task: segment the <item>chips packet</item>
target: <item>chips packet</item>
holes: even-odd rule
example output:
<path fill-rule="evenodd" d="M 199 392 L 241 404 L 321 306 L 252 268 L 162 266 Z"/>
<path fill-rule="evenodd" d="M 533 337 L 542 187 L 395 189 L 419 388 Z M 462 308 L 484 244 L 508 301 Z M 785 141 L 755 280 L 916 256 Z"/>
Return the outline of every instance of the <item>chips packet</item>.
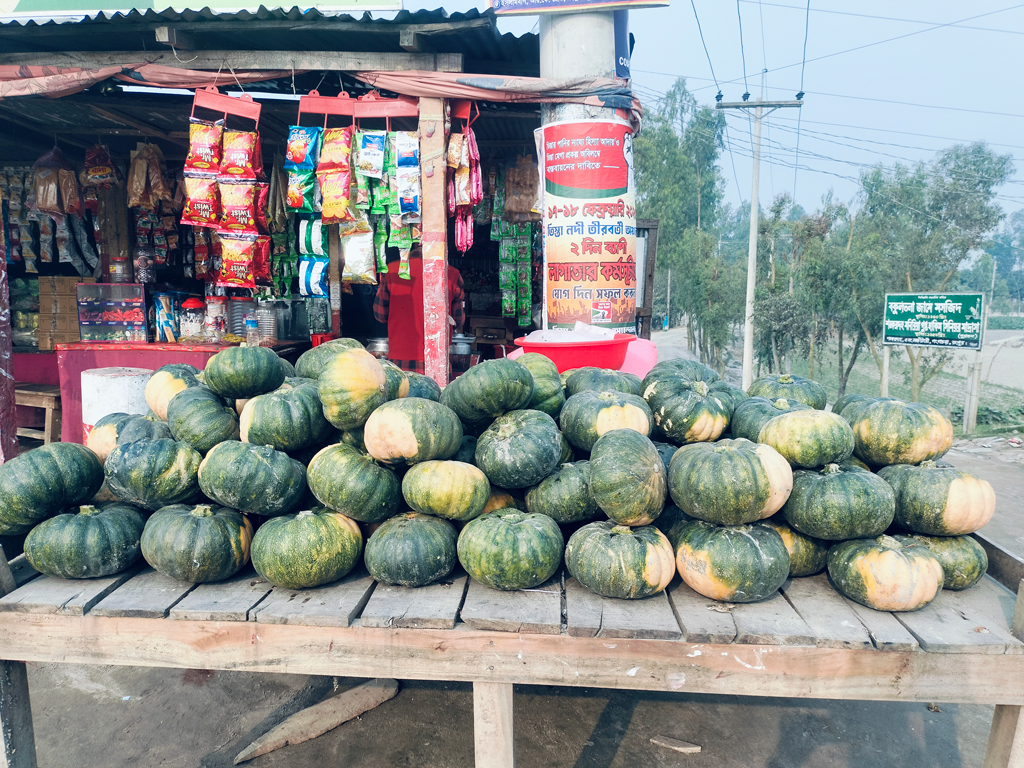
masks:
<path fill-rule="evenodd" d="M 310 297 L 327 297 L 329 293 L 329 259 L 324 257 L 308 255 L 302 257 L 299 266 L 299 275 L 300 295 Z"/>
<path fill-rule="evenodd" d="M 91 187 L 105 189 L 122 182 L 121 174 L 110 157 L 109 152 L 106 146 L 99 144 L 86 150 L 85 156 L 84 169 L 79 175 L 79 180 L 82 186 L 86 188 Z"/>
<path fill-rule="evenodd" d="M 383 174 L 387 133 L 383 131 L 366 131 L 358 133 L 358 147 L 354 165 L 357 174 L 368 178 L 381 179 Z"/>
<path fill-rule="evenodd" d="M 319 186 L 315 172 L 311 170 L 288 170 L 287 209 L 302 213 L 311 213 L 318 212 L 321 206 Z"/>
<path fill-rule="evenodd" d="M 259 235 L 256 239 L 255 247 L 253 253 L 253 273 L 254 281 L 260 285 L 273 285 L 271 266 L 271 253 L 272 245 L 270 235 Z"/>
<path fill-rule="evenodd" d="M 221 165 L 223 126 L 195 118 L 191 118 L 189 129 L 189 150 L 184 167 L 186 171 L 217 171 Z"/>
<path fill-rule="evenodd" d="M 216 283 L 218 287 L 233 288 L 247 288 L 255 291 L 256 286 L 253 273 L 254 261 L 254 255 L 256 248 L 256 237 L 244 235 L 226 234 L 220 236 L 221 254 L 221 261 L 220 272 Z"/>
<path fill-rule="evenodd" d="M 211 175 L 199 175 L 194 173 L 185 177 L 186 200 L 180 223 L 197 227 L 215 227 L 220 217 L 220 201 L 216 177 Z"/>
<path fill-rule="evenodd" d="M 321 128 L 317 127 L 297 126 L 290 126 L 286 150 L 284 167 L 288 170 L 297 170 L 312 171 L 316 170 L 319 153 L 319 144 L 321 132 Z"/>
<path fill-rule="evenodd" d="M 223 145 L 222 158 L 218 173 L 222 177 L 242 179 L 254 181 L 262 174 L 262 158 L 259 153 L 260 144 L 258 134 L 254 132 L 234 131 L 226 130 L 223 134 Z"/>
<path fill-rule="evenodd" d="M 255 235 L 259 234 L 256 222 L 256 205 L 257 187 L 254 183 L 219 180 L 218 184 L 221 212 L 218 229 L 222 232 L 235 232 Z"/>
<path fill-rule="evenodd" d="M 349 235 L 342 240 L 344 260 L 344 265 L 342 277 L 343 281 L 361 284 L 377 284 L 374 254 L 374 236 L 372 232 Z"/>
<path fill-rule="evenodd" d="M 299 219 L 298 252 L 303 255 L 312 254 L 324 256 L 328 256 L 328 243 L 321 218 Z"/>
<path fill-rule="evenodd" d="M 351 173 L 347 168 L 318 175 L 319 182 L 322 195 L 322 210 L 325 223 L 339 223 L 353 220 L 353 215 L 350 204 L 351 190 Z"/>
<path fill-rule="evenodd" d="M 350 126 L 343 128 L 324 129 L 323 133 L 322 144 L 316 169 L 319 175 L 330 171 L 346 170 L 350 169 L 350 163 L 352 146 L 353 128 Z"/>

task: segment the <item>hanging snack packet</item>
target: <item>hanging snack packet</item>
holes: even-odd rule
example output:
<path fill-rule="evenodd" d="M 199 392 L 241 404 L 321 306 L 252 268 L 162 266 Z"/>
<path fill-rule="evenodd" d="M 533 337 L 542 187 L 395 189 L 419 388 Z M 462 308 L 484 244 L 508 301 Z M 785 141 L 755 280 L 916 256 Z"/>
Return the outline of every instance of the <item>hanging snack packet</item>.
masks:
<path fill-rule="evenodd" d="M 318 174 L 323 174 L 330 171 L 349 170 L 352 145 L 353 130 L 352 125 L 344 128 L 333 128 L 324 130 L 321 150 L 316 168 Z"/>
<path fill-rule="evenodd" d="M 516 293 L 514 290 L 503 289 L 501 302 L 502 308 L 502 316 L 507 317 L 515 316 L 516 312 L 516 304 L 517 300 Z"/>
<path fill-rule="evenodd" d="M 403 167 L 419 167 L 419 141 L 417 132 L 413 131 L 401 131 L 396 133 L 395 138 L 396 166 L 400 168 Z"/>
<path fill-rule="evenodd" d="M 302 256 L 299 266 L 299 282 L 301 296 L 327 297 L 329 293 L 329 259 L 325 257 L 311 256 Z"/>
<path fill-rule="evenodd" d="M 318 197 L 319 187 L 315 172 L 311 170 L 290 170 L 288 174 L 287 205 L 289 210 L 305 213 L 313 213 L 318 211 L 320 207 Z"/>
<path fill-rule="evenodd" d="M 271 269 L 271 237 L 268 235 L 258 235 L 256 241 L 253 253 L 253 272 L 254 280 L 257 284 L 264 285 L 273 285 Z"/>
<path fill-rule="evenodd" d="M 322 220 L 318 218 L 300 219 L 299 225 L 298 252 L 304 255 L 310 254 L 328 256 L 328 246 Z"/>
<path fill-rule="evenodd" d="M 220 198 L 221 212 L 219 227 L 220 232 L 234 232 L 254 235 L 258 234 L 256 223 L 256 195 L 257 189 L 255 184 L 244 182 L 218 181 L 218 189 Z"/>
<path fill-rule="evenodd" d="M 387 134 L 383 131 L 366 131 L 358 134 L 358 152 L 355 165 L 357 174 L 370 178 L 379 179 L 383 176 L 385 149 Z"/>
<path fill-rule="evenodd" d="M 413 243 L 411 229 L 408 225 L 395 227 L 393 223 L 388 241 L 388 246 L 406 250 L 410 249 Z"/>
<path fill-rule="evenodd" d="M 353 220 L 353 215 L 350 207 L 351 185 L 351 173 L 346 169 L 320 174 L 318 178 L 323 198 L 322 207 L 323 218 L 327 224 L 340 223 Z"/>
<path fill-rule="evenodd" d="M 461 155 L 464 144 L 465 136 L 461 134 L 454 133 L 450 135 L 446 158 L 446 163 L 449 168 L 455 169 L 459 167 Z"/>
<path fill-rule="evenodd" d="M 211 175 L 191 175 L 185 177 L 186 201 L 180 223 L 197 227 L 216 227 L 220 213 L 220 206 L 217 179 Z"/>
<path fill-rule="evenodd" d="M 382 220 L 377 226 L 374 232 L 373 241 L 374 253 L 377 271 L 379 273 L 383 273 L 387 271 L 386 251 L 388 238 L 386 228 Z"/>
<path fill-rule="evenodd" d="M 256 246 L 256 238 L 252 236 L 227 234 L 222 234 L 220 238 L 221 252 L 221 260 L 220 273 L 217 280 L 217 286 L 228 288 L 247 288 L 252 290 L 256 287 L 253 274 L 254 253 Z"/>
<path fill-rule="evenodd" d="M 269 183 L 265 182 L 257 182 L 256 187 L 255 212 L 257 228 L 261 234 L 270 234 L 268 216 Z"/>
<path fill-rule="evenodd" d="M 222 155 L 222 144 L 223 126 L 191 117 L 189 129 L 189 151 L 184 164 L 185 171 L 217 171 L 221 165 Z"/>
<path fill-rule="evenodd" d="M 420 175 L 418 166 L 410 167 L 399 166 L 397 170 L 398 180 L 398 186 L 397 191 L 399 203 L 399 211 L 403 216 L 407 215 L 418 216 L 420 212 Z"/>
<path fill-rule="evenodd" d="M 315 171 L 317 166 L 321 128 L 317 127 L 291 126 L 289 132 L 284 165 L 287 170 L 294 170 Z"/>
<path fill-rule="evenodd" d="M 342 241 L 344 258 L 343 281 L 361 284 L 377 284 L 374 256 L 374 236 L 372 232 L 350 235 Z"/>
<path fill-rule="evenodd" d="M 404 248 L 400 250 L 400 260 L 398 274 L 401 279 L 411 280 L 411 274 L 409 261 L 410 255 L 410 249 Z"/>
<path fill-rule="evenodd" d="M 36 193 L 36 210 L 45 214 L 59 217 L 62 213 L 60 202 L 59 170 L 56 168 L 40 167 L 35 170 L 34 174 Z"/>
<path fill-rule="evenodd" d="M 231 131 L 224 131 L 222 158 L 219 170 L 219 176 L 255 181 L 262 170 L 262 158 L 257 155 L 259 144 L 257 132 Z"/>
<path fill-rule="evenodd" d="M 109 152 L 106 146 L 98 144 L 87 150 L 85 155 L 84 170 L 78 175 L 82 187 L 91 187 L 105 189 L 122 182 L 120 173 L 110 157 Z"/>
<path fill-rule="evenodd" d="M 370 179 L 359 173 L 354 174 L 354 182 L 352 185 L 351 203 L 353 207 L 365 210 L 370 209 Z"/>

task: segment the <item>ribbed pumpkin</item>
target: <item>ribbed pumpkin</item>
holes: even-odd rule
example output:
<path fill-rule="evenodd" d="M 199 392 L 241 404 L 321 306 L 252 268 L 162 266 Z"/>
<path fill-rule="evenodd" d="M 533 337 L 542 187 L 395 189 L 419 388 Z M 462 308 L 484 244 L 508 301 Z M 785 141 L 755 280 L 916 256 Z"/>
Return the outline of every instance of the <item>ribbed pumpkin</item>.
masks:
<path fill-rule="evenodd" d="M 364 349 L 363 345 L 355 339 L 347 338 L 340 338 L 323 343 L 304 352 L 297 360 L 295 367 L 297 376 L 318 380 L 327 363 L 335 356 L 349 349 Z"/>
<path fill-rule="evenodd" d="M 709 385 L 709 390 L 717 395 L 729 404 L 733 413 L 739 405 L 750 398 L 748 393 L 723 381 L 716 381 Z"/>
<path fill-rule="evenodd" d="M 512 508 L 521 509 L 525 508 L 525 499 L 517 498 L 507 491 L 492 485 L 490 495 L 482 513 L 480 514 L 486 514 L 494 511 L 498 509 Z"/>
<path fill-rule="evenodd" d="M 408 397 L 410 390 L 410 382 L 407 374 L 393 362 L 386 360 L 379 360 L 385 372 L 388 401 Z"/>
<path fill-rule="evenodd" d="M 236 510 L 207 504 L 192 506 L 181 504 L 166 506 L 155 512 L 146 523 L 141 539 L 141 548 L 145 560 L 159 572 L 174 579 L 189 583 L 201 583 L 221 581 L 237 573 L 248 561 L 253 532 L 249 520 Z"/>
<path fill-rule="evenodd" d="M 850 457 L 853 450 L 853 435 L 848 423 L 838 415 L 821 410 L 801 410 L 783 414 L 772 419 L 763 426 L 758 436 L 758 442 L 770 445 L 786 458 L 794 467 L 813 468 L 843 461 Z"/>
<path fill-rule="evenodd" d="M 441 393 L 441 388 L 434 380 L 425 375 L 413 372 L 406 372 L 409 382 L 409 388 L 408 397 L 416 397 L 435 401 L 439 401 Z"/>
<path fill-rule="evenodd" d="M 566 438 L 563 432 L 561 436 L 561 450 L 559 458 L 558 465 L 573 461 L 575 460 L 575 451 L 573 447 Z"/>
<path fill-rule="evenodd" d="M 144 441 L 118 446 L 109 454 L 105 467 L 107 488 L 120 500 L 153 511 L 165 506 L 191 502 L 199 499 L 200 492 L 197 475 L 202 456 L 187 444 L 168 439 L 153 441 Z"/>
<path fill-rule="evenodd" d="M 788 374 L 769 374 L 754 381 L 748 389 L 749 394 L 753 397 L 765 397 L 770 400 L 774 400 L 782 398 L 803 403 L 814 409 L 821 410 L 826 407 L 826 390 L 821 384 L 813 380 Z"/>
<path fill-rule="evenodd" d="M 842 416 L 845 409 L 850 406 L 856 403 L 869 403 L 878 400 L 878 398 L 858 393 L 850 393 L 844 395 L 836 400 L 831 407 L 832 412 Z"/>
<path fill-rule="evenodd" d="M 731 412 L 731 402 L 710 391 L 705 381 L 688 382 L 679 378 L 666 378 L 647 384 L 644 388 L 644 397 L 652 411 L 656 427 L 655 434 L 677 444 L 714 441 L 719 438 L 727 426 Z"/>
<path fill-rule="evenodd" d="M 199 369 L 191 365 L 185 364 L 168 364 L 157 369 L 147 382 L 144 393 L 147 404 L 154 414 L 162 420 L 166 420 L 167 414 L 167 405 L 173 397 L 186 388 L 199 386 L 201 382 L 197 377 Z"/>
<path fill-rule="evenodd" d="M 919 465 L 895 465 L 882 468 L 877 474 L 893 488 L 896 501 L 895 522 L 914 533 L 936 536 L 956 536 L 974 532 L 988 523 L 994 514 L 996 500 L 994 490 L 989 482 L 952 468 L 940 468 L 932 461 L 926 461 Z"/>
<path fill-rule="evenodd" d="M 377 408 L 368 418 L 363 429 L 363 439 L 367 452 L 376 459 L 389 464 L 406 463 L 410 464 L 437 459 L 446 459 L 455 455 L 461 446 L 463 431 L 461 423 L 454 411 L 438 402 L 420 398 L 403 398 L 390 401 Z"/>
<path fill-rule="evenodd" d="M 808 536 L 831 541 L 876 537 L 885 531 L 892 522 L 896 507 L 895 497 L 890 487 L 878 476 L 855 467 L 830 464 L 820 471 L 798 471 L 794 473 L 793 490 L 782 511 L 787 523 L 796 530 Z"/>
<path fill-rule="evenodd" d="M 153 421 L 137 414 L 119 413 L 107 414 L 97 421 L 86 440 L 86 446 L 95 453 L 101 462 L 105 462 L 106 458 L 116 445 L 141 440 L 168 438 L 172 436 L 168 426 L 162 421 Z"/>
<path fill-rule="evenodd" d="M 673 444 L 660 442 L 656 441 L 652 441 L 656 449 L 661 457 L 667 474 L 669 469 L 671 460 L 675 454 L 679 450 L 679 446 Z"/>
<path fill-rule="evenodd" d="M 384 369 L 375 357 L 363 349 L 347 349 L 331 357 L 321 372 L 318 381 L 318 392 L 325 416 L 329 422 L 339 429 L 348 430 L 363 426 L 370 414 L 387 400 L 387 381 Z"/>
<path fill-rule="evenodd" d="M 949 536 L 895 535 L 894 538 L 902 544 L 914 543 L 924 544 L 939 562 L 943 571 L 943 588 L 953 590 L 967 589 L 977 583 L 985 574 L 988 568 L 988 560 L 986 550 L 972 536 Z"/>
<path fill-rule="evenodd" d="M 556 365 L 547 357 L 537 353 L 527 353 L 517 358 L 516 362 L 527 368 L 531 374 L 534 384 L 533 394 L 527 408 L 541 411 L 557 419 L 566 400 L 566 396 Z"/>
<path fill-rule="evenodd" d="M 702 381 L 710 385 L 720 379 L 718 373 L 704 364 L 698 362 L 679 358 L 662 361 L 654 365 L 642 382 L 640 395 L 647 399 L 646 390 L 653 384 L 675 380 L 691 383 L 698 381 Z"/>
<path fill-rule="evenodd" d="M 297 375 L 296 370 L 292 363 L 282 357 L 278 356 L 278 363 L 284 373 L 286 379 L 298 376 Z"/>
<path fill-rule="evenodd" d="M 527 492 L 525 501 L 527 511 L 532 514 L 545 514 L 559 523 L 572 523 L 593 520 L 600 512 L 590 490 L 590 463 L 586 461 L 562 464 L 556 471 Z"/>
<path fill-rule="evenodd" d="M 201 386 L 187 389 L 173 398 L 167 408 L 167 425 L 175 439 L 188 444 L 200 453 L 205 454 L 216 445 L 227 440 L 238 440 L 240 435 L 239 418 L 234 408 L 227 405 L 222 398 L 206 386 Z"/>
<path fill-rule="evenodd" d="M 415 511 L 457 521 L 469 521 L 481 515 L 490 497 L 490 485 L 484 473 L 474 465 L 452 461 L 428 461 L 412 466 L 402 479 L 402 492 L 407 504 Z"/>
<path fill-rule="evenodd" d="M 583 390 L 566 400 L 560 419 L 562 432 L 571 444 L 582 451 L 590 452 L 600 436 L 609 431 L 617 429 L 632 429 L 646 436 L 650 435 L 654 419 L 650 409 L 645 401 L 638 396 L 613 390 L 605 391 Z"/>
<path fill-rule="evenodd" d="M 730 424 L 731 433 L 734 438 L 743 438 L 756 443 L 760 432 L 764 425 L 777 416 L 790 412 L 800 410 L 811 410 L 809 406 L 802 403 L 781 398 L 773 401 L 760 397 L 751 397 L 737 405 L 731 417 Z"/>
<path fill-rule="evenodd" d="M 475 436 L 464 435 L 462 439 L 458 450 L 451 458 L 452 460 L 475 465 L 475 455 L 477 440 Z"/>
<path fill-rule="evenodd" d="M 453 525 L 446 520 L 433 516 L 411 512 L 398 515 L 381 524 L 366 543 L 364 561 L 371 576 L 382 584 L 412 587 L 424 586 L 444 578 L 450 573 L 457 561 L 457 534 Z"/>
<path fill-rule="evenodd" d="M 400 482 L 393 471 L 378 464 L 366 454 L 346 444 L 336 444 L 325 447 L 310 460 L 306 472 L 307 482 L 312 493 L 320 503 L 331 509 L 361 522 L 374 523 L 387 519 L 398 511 L 400 500 Z"/>
<path fill-rule="evenodd" d="M 739 603 L 756 602 L 772 596 L 789 576 L 791 564 L 787 549 L 780 535 L 772 528 L 761 524 L 725 527 L 697 520 L 682 527 L 676 546 L 676 561 L 678 572 L 685 583 L 698 593 L 715 600 Z"/>
<path fill-rule="evenodd" d="M 619 599 L 639 599 L 662 592 L 670 583 L 675 574 L 675 562 L 672 546 L 666 536 L 654 526 L 629 527 L 615 524 L 611 521 L 600 521 L 583 526 L 570 537 L 565 549 L 565 560 L 568 571 L 575 579 L 596 594 Z"/>
<path fill-rule="evenodd" d="M 651 524 L 661 513 L 667 494 L 666 473 L 660 456 L 651 441 L 646 437 L 632 430 L 622 429 L 605 433 L 594 446 L 590 460 L 590 490 L 597 504 L 613 521 L 623 525 L 639 526 Z"/>
<path fill-rule="evenodd" d="M 793 484 L 793 473 L 786 459 L 768 445 L 759 445 L 743 439 L 720 441 L 716 443 L 698 443 L 680 447 L 671 461 L 668 476 L 668 487 L 675 505 L 692 517 L 721 525 L 738 525 L 768 518 L 780 509 L 789 497 Z"/>
<path fill-rule="evenodd" d="M 204 383 L 212 390 L 226 399 L 249 398 L 274 390 L 284 382 L 285 375 L 276 353 L 265 347 L 240 347 L 227 347 L 208 360 L 204 372 Z"/>
<path fill-rule="evenodd" d="M 145 523 L 145 517 L 132 506 L 118 502 L 109 502 L 98 506 L 84 505 L 44 521 L 30 531 L 24 542 L 24 551 L 29 564 L 39 572 L 52 576 L 68 579 L 96 578 L 120 572 L 135 563 L 141 556 L 140 539 Z"/>
<path fill-rule="evenodd" d="M 826 566 L 829 542 L 805 535 L 791 528 L 786 522 L 783 516 L 778 515 L 763 521 L 759 524 L 771 527 L 780 535 L 790 556 L 790 576 L 795 577 L 809 576 L 821 572 Z"/>
<path fill-rule="evenodd" d="M 854 453 L 861 459 L 873 465 L 915 464 L 943 456 L 952 447 L 953 431 L 950 421 L 938 411 L 930 406 L 920 403 L 907 403 L 897 400 L 879 400 L 858 409 L 852 415 L 849 408 L 843 414 L 850 417 L 855 441 Z"/>
<path fill-rule="evenodd" d="M 683 532 L 689 524 L 696 521 L 673 504 L 666 504 L 665 508 L 653 525 L 665 534 L 673 548 L 673 552 L 676 551 Z"/>
<path fill-rule="evenodd" d="M 493 589 L 506 590 L 526 589 L 540 585 L 553 576 L 561 563 L 564 545 L 564 540 L 557 523 L 551 518 L 544 515 L 524 513 L 515 509 L 500 509 L 466 523 L 458 538 L 457 549 L 459 561 L 472 578 Z"/>
<path fill-rule="evenodd" d="M 485 361 L 472 367 L 447 385 L 442 391 L 440 402 L 454 410 L 463 422 L 469 423 L 497 417 L 504 413 L 524 408 L 530 403 L 533 393 L 533 379 L 528 369 L 513 360 L 505 358 Z"/>
<path fill-rule="evenodd" d="M 639 382 L 628 374 L 615 370 L 592 367 L 584 367 L 575 370 L 565 381 L 565 387 L 567 398 L 584 391 L 607 392 L 620 392 L 640 396 Z"/>
<path fill-rule="evenodd" d="M 290 379 L 275 391 L 249 399 L 241 413 L 239 424 L 240 441 L 260 445 L 268 445 L 280 451 L 297 451 L 315 446 L 323 445 L 333 432 L 334 428 L 325 418 L 315 383 L 305 379 Z M 290 382 L 304 382 L 296 385 Z"/>
<path fill-rule="evenodd" d="M 925 606 L 935 598 L 943 586 L 943 570 L 939 561 L 924 544 L 904 544 L 892 537 L 884 535 L 877 538 L 864 538 L 842 542 L 831 547 L 828 554 L 828 571 L 832 584 L 846 597 L 876 610 L 899 612 L 916 610 Z"/>
<path fill-rule="evenodd" d="M 363 546 L 362 534 L 357 523 L 345 515 L 323 508 L 318 508 L 273 518 L 263 523 L 252 540 L 251 552 L 253 565 L 259 575 L 271 583 L 287 589 L 305 589 L 331 583 L 347 575 L 359 561 Z"/>
<path fill-rule="evenodd" d="M 225 441 L 212 448 L 200 465 L 198 471 L 199 484 L 204 494 L 216 503 L 247 513 L 270 517 L 289 513 L 300 504 L 306 489 L 306 469 L 302 464 L 270 446 L 254 445 L 237 441 Z"/>
<path fill-rule="evenodd" d="M 529 410 L 518 410 L 499 416 L 478 439 L 476 453 L 476 465 L 482 469 L 492 483 L 507 489 L 525 488 L 534 485 L 552 472 L 558 465 L 562 451 L 562 436 L 551 417 L 539 411 Z"/>

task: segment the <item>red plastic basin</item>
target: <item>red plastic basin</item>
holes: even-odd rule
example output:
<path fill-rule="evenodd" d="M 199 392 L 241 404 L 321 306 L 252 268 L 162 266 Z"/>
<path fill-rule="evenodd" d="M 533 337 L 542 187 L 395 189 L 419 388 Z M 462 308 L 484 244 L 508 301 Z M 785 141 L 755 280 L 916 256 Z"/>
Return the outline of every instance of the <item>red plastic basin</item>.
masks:
<path fill-rule="evenodd" d="M 560 373 L 573 368 L 588 366 L 618 370 L 624 362 L 629 342 L 636 340 L 636 335 L 617 333 L 613 339 L 593 341 L 560 343 L 554 342 L 531 342 L 522 337 L 515 339 L 515 343 L 527 353 L 538 353 L 544 355 L 553 361 Z"/>

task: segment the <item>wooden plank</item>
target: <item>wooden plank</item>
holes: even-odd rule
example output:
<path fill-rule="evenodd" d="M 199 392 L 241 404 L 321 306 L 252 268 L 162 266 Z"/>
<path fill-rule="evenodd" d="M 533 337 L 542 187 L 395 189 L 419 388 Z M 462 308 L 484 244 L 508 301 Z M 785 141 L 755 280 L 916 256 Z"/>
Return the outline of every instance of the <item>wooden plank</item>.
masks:
<path fill-rule="evenodd" d="M 574 578 L 567 575 L 565 581 L 566 621 L 566 628 L 569 635 L 579 637 L 595 637 L 600 629 L 603 610 L 599 597 L 582 585 Z"/>
<path fill-rule="evenodd" d="M 1021 581 L 1024 577 L 1024 561 L 1016 555 L 990 539 L 982 531 L 970 535 L 985 549 L 988 559 L 988 575 L 996 580 L 1012 591 L 1016 591 Z"/>
<path fill-rule="evenodd" d="M 913 652 L 919 649 L 918 641 L 898 620 L 893 613 L 877 611 L 843 597 L 843 599 L 867 630 L 877 650 L 895 652 Z"/>
<path fill-rule="evenodd" d="M 513 711 L 513 685 L 500 683 L 473 682 L 475 765 L 481 768 L 516 768 Z"/>
<path fill-rule="evenodd" d="M 449 375 L 449 331 L 448 318 L 451 313 L 448 282 L 447 230 L 448 214 L 445 175 L 445 139 L 444 124 L 445 104 L 442 99 L 420 98 L 420 151 L 422 194 L 422 295 L 425 374 L 443 387 L 447 384 Z"/>
<path fill-rule="evenodd" d="M 732 617 L 737 629 L 736 643 L 782 645 L 815 645 L 815 639 L 812 630 L 780 593 L 760 602 L 735 605 L 732 611 Z"/>
<path fill-rule="evenodd" d="M 146 568 L 137 575 L 127 581 L 97 603 L 89 612 L 97 616 L 145 618 L 165 618 L 169 610 L 197 586 L 175 580 L 158 572 L 151 568 Z"/>
<path fill-rule="evenodd" d="M 267 597 L 253 609 L 252 614 L 257 622 L 268 624 L 295 624 L 319 627 L 348 627 L 357 618 L 369 599 L 374 589 L 375 582 L 362 565 L 337 582 L 319 587 L 301 590 L 292 590 L 275 587 Z"/>
<path fill-rule="evenodd" d="M 682 581 L 678 579 L 675 584 L 669 586 L 668 597 L 683 634 L 683 639 L 692 643 L 732 643 L 736 636 L 736 626 L 731 614 L 732 605 L 719 602 L 698 594 Z"/>
<path fill-rule="evenodd" d="M 914 635 L 923 650 L 934 653 L 1024 653 L 1024 645 L 1010 634 L 1005 616 L 996 596 L 988 589 L 995 584 L 983 581 L 964 594 L 944 590 L 930 603 L 917 611 L 893 614 Z"/>
<path fill-rule="evenodd" d="M 406 587 L 378 584 L 361 614 L 359 622 L 362 627 L 395 627 L 449 629 L 454 628 L 469 577 L 463 573 L 424 587 Z"/>
<path fill-rule="evenodd" d="M 543 584 L 530 589 L 509 592 L 491 589 L 471 579 L 461 613 L 461 620 L 474 629 L 543 634 L 559 634 L 561 626 L 561 577 L 560 572 Z"/>
<path fill-rule="evenodd" d="M 250 565 L 245 568 L 242 573 L 222 582 L 199 585 L 169 610 L 168 618 L 176 620 L 211 621 L 247 621 L 250 617 L 250 611 L 271 592 L 274 586 L 260 577 Z"/>
<path fill-rule="evenodd" d="M 95 579 L 63 579 L 51 576 L 41 576 L 31 581 L 0 600 L 0 612 L 41 613 L 64 613 L 81 616 L 132 578 L 139 571 L 139 567 L 134 567 L 114 576 Z"/>
<path fill-rule="evenodd" d="M 674 640 L 683 636 L 665 592 L 644 599 L 626 600 L 603 597 L 593 593 L 571 578 L 566 578 L 566 618 L 567 632 L 572 636 L 612 638 L 644 638 Z"/>
<path fill-rule="evenodd" d="M 1007 653 L 1019 653 L 1024 651 L 1024 646 L 1018 645 L 1020 638 L 1016 636 L 1014 629 L 1015 613 L 1018 600 L 1014 592 L 1006 588 L 996 580 L 985 575 L 975 586 L 967 590 L 955 591 L 944 590 L 943 594 L 954 608 L 964 611 L 982 622 L 987 629 L 998 633 L 1008 641 Z M 1024 601 L 1020 601 L 1023 609 Z"/>
<path fill-rule="evenodd" d="M 17 588 L 42 575 L 32 567 L 28 562 L 24 554 L 21 554 L 8 563 L 11 572 Z"/>
<path fill-rule="evenodd" d="M 1017 706 L 996 705 L 994 713 L 985 757 L 984 768 L 1017 768 L 1024 764 L 1024 708 Z"/>
<path fill-rule="evenodd" d="M 859 649 L 873 648 L 873 643 L 867 630 L 847 603 L 829 584 L 827 576 L 823 573 L 815 576 L 792 578 L 783 586 L 783 594 L 811 630 L 817 646 L 824 647 Z"/>

